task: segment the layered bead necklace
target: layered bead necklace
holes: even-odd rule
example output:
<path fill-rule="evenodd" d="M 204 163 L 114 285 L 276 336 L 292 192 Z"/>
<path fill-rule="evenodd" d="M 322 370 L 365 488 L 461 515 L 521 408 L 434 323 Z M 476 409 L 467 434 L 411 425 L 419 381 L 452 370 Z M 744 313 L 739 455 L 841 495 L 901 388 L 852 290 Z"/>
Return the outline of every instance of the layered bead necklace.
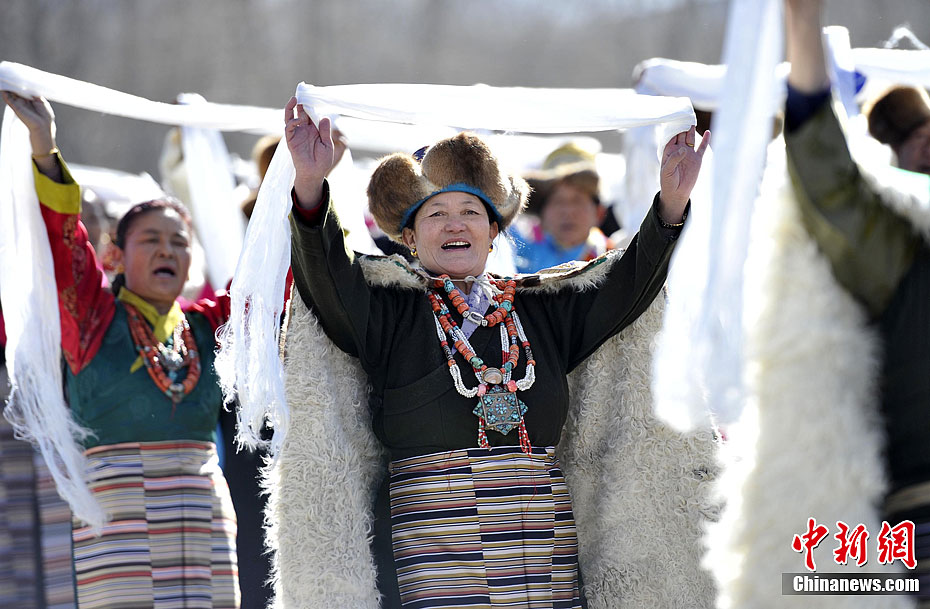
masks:
<path fill-rule="evenodd" d="M 174 329 L 170 347 L 158 341 L 151 329 L 134 306 L 124 303 L 128 315 L 130 331 L 136 348 L 140 355 L 150 376 L 157 386 L 172 402 L 172 416 L 178 403 L 195 388 L 201 374 L 201 366 L 195 342 L 186 318 L 182 318 L 180 322 Z M 176 381 L 183 367 L 189 368 L 182 382 Z"/>
<path fill-rule="evenodd" d="M 478 403 L 473 412 L 478 418 L 478 445 L 483 448 L 490 448 L 485 430 L 490 429 L 505 435 L 518 428 L 521 449 L 528 455 L 532 449 L 524 421 L 527 406 L 517 396 L 517 391 L 527 391 L 535 383 L 535 362 L 530 345 L 513 305 L 516 283 L 513 279 L 492 281 L 501 293 L 493 296 L 498 308 L 485 316 L 471 309 L 448 275 L 441 275 L 427 294 L 432 307 L 439 341 L 446 356 L 449 370 L 458 393 L 467 398 L 478 397 Z M 489 327 L 498 326 L 500 330 L 502 359 L 502 368 L 490 367 L 476 354 L 467 337 L 452 317 L 437 289 L 443 289 L 458 312 L 466 319 L 478 325 Z M 473 388 L 466 388 L 450 345 L 450 341 L 470 364 L 479 384 Z M 514 381 L 512 374 L 518 363 L 521 345 L 527 358 L 525 377 Z"/>

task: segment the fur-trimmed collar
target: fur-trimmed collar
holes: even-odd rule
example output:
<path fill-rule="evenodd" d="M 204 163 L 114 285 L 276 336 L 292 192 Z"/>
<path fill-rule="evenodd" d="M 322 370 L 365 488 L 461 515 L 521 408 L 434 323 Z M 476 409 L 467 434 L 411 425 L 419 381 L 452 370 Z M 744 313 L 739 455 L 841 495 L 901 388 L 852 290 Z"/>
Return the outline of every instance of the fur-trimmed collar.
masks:
<path fill-rule="evenodd" d="M 612 250 L 588 262 L 571 261 L 530 274 L 517 275 L 514 279 L 517 283 L 517 289 L 529 292 L 554 292 L 566 289 L 571 289 L 579 291 L 595 288 L 603 282 L 609 269 L 615 261 L 620 259 L 622 251 Z M 425 290 L 432 278 L 421 268 L 412 266 L 401 256 L 395 254 L 389 256 L 367 255 L 360 256 L 359 260 L 369 285 L 405 289 Z"/>
<path fill-rule="evenodd" d="M 892 166 L 874 167 L 859 164 L 862 174 L 866 181 L 888 207 L 911 224 L 917 234 L 921 236 L 926 244 L 930 245 L 930 176 L 900 169 Z"/>

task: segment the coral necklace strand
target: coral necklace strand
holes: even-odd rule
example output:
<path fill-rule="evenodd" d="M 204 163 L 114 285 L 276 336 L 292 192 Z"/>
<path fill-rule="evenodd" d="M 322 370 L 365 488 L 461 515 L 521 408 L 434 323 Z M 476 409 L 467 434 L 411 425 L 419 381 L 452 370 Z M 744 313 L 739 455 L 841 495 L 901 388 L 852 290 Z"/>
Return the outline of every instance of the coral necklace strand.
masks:
<path fill-rule="evenodd" d="M 172 402 L 172 416 L 178 403 L 195 388 L 201 374 L 201 366 L 195 342 L 186 318 L 183 318 L 174 331 L 172 348 L 170 350 L 156 339 L 152 330 L 134 306 L 124 303 L 128 314 L 130 331 L 134 342 L 150 376 L 157 386 Z M 183 381 L 179 383 L 172 380 L 168 373 L 177 371 L 183 367 L 188 367 L 188 372 Z"/>
<path fill-rule="evenodd" d="M 485 326 L 500 325 L 502 360 L 502 369 L 489 368 L 475 352 L 464 333 L 457 325 L 439 294 L 434 291 L 427 292 L 436 321 L 437 334 L 457 391 L 465 397 L 478 397 L 479 402 L 473 412 L 479 418 L 478 441 L 481 448 L 490 448 L 486 432 L 487 427 L 505 435 L 517 427 L 521 449 L 528 455 L 532 449 L 523 416 L 528 407 L 516 396 L 518 389 L 524 391 L 529 389 L 535 381 L 535 361 L 527 338 L 512 303 L 515 290 L 515 281 L 510 280 L 496 283 L 505 289 L 495 297 L 499 307 L 493 312 L 482 318 Z M 454 305 L 462 316 L 477 323 L 480 315 L 472 313 L 447 276 L 443 276 L 434 286 L 446 289 Z M 479 383 L 475 389 L 466 389 L 449 343 L 450 341 L 470 364 Z M 526 376 L 520 381 L 512 380 L 511 375 L 519 360 L 520 342 L 527 356 Z"/>
<path fill-rule="evenodd" d="M 434 281 L 434 287 L 444 289 L 448 295 L 452 304 L 464 319 L 469 319 L 478 325 L 493 327 L 504 320 L 512 309 L 516 286 L 516 282 L 512 279 L 506 280 L 494 280 L 495 285 L 504 292 L 494 298 L 499 304 L 496 310 L 484 316 L 472 311 L 460 291 L 456 288 L 448 275 L 444 274 Z"/>

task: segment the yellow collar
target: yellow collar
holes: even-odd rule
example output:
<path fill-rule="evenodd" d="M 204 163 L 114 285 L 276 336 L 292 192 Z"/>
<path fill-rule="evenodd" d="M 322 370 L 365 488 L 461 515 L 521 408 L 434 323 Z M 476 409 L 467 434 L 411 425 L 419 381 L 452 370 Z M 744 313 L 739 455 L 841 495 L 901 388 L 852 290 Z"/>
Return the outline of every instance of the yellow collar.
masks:
<path fill-rule="evenodd" d="M 117 297 L 120 301 L 131 305 L 139 311 L 146 321 L 152 325 L 155 338 L 159 342 L 164 343 L 184 317 L 184 315 L 178 302 L 174 302 L 170 310 L 165 315 L 160 315 L 153 305 L 126 288 L 122 286 Z M 143 363 L 141 356 L 132 365 L 129 373 L 134 373 Z"/>

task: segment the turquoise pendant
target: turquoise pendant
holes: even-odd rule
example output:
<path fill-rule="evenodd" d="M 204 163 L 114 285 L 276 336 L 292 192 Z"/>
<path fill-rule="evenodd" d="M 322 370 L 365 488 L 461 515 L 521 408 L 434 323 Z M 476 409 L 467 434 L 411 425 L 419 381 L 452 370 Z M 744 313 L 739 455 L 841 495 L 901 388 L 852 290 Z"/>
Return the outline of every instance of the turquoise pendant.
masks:
<path fill-rule="evenodd" d="M 505 435 L 520 426 L 523 416 L 527 410 L 527 406 L 513 393 L 509 392 L 503 385 L 490 385 L 486 394 L 479 398 L 479 402 L 473 411 L 475 415 L 484 420 L 486 429 L 490 429 Z"/>

